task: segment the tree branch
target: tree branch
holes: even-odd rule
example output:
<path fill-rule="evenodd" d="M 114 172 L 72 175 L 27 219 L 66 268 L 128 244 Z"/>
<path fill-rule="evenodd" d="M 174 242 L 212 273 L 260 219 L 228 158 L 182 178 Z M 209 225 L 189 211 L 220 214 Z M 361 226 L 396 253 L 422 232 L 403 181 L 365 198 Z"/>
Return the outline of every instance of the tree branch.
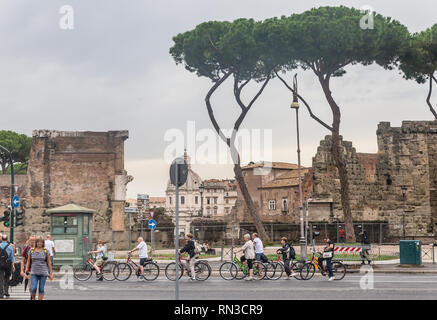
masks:
<path fill-rule="evenodd" d="M 311 117 L 327 129 L 332 132 L 332 127 L 327 124 L 315 115 L 313 113 L 310 107 L 303 97 L 301 95 L 297 94 L 297 97 L 303 102 L 307 109 Z M 295 92 L 281 76 L 276 72 L 275 73 L 276 75 L 290 91 L 294 94 L 295 94 Z"/>
<path fill-rule="evenodd" d="M 230 140 L 224 135 L 219 126 L 215 118 L 210 101 L 210 99 L 212 95 L 216 90 L 232 73 L 232 72 L 228 71 L 230 72 L 224 74 L 224 76 L 217 81 L 211 88 L 208 92 L 205 98 L 205 102 L 207 107 L 209 117 L 217 133 L 222 140 L 230 147 Z"/>
<path fill-rule="evenodd" d="M 430 101 L 432 93 L 432 89 L 433 79 L 435 77 L 431 74 L 429 78 L 429 92 L 426 101 L 429 107 L 432 114 L 434 115 L 435 119 L 437 119 L 437 114 L 435 110 L 432 105 L 431 101 Z"/>

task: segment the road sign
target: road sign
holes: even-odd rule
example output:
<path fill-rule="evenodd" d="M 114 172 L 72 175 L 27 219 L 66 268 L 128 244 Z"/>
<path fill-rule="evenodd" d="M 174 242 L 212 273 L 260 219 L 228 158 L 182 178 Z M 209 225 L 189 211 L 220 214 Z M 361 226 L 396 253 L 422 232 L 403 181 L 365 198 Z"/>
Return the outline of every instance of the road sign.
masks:
<path fill-rule="evenodd" d="M 155 211 L 150 211 L 150 215 L 153 220 L 154 212 Z"/>
<path fill-rule="evenodd" d="M 148 225 L 149 229 L 153 230 L 155 229 L 157 224 L 155 220 L 151 219 L 150 219 L 148 223 Z"/>
<path fill-rule="evenodd" d="M 14 185 L 14 189 L 16 194 L 18 193 L 19 185 Z"/>
<path fill-rule="evenodd" d="M 13 206 L 14 208 L 18 208 L 20 204 L 20 202 L 19 198 L 16 194 L 13 198 L 13 202 L 12 200 Z"/>
<path fill-rule="evenodd" d="M 170 176 L 171 184 L 180 186 L 184 185 L 187 179 L 188 171 L 188 166 L 184 159 L 180 158 L 176 158 L 172 163 L 170 169 Z M 176 166 L 178 167 L 176 171 Z"/>

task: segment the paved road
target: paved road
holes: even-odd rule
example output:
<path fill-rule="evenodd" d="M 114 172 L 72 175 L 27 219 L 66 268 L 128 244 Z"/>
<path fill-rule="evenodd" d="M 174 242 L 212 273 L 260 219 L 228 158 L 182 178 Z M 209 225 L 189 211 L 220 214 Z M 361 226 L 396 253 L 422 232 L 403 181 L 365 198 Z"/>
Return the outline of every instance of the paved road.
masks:
<path fill-rule="evenodd" d="M 216 299 L 220 300 L 257 299 L 289 299 L 293 300 L 306 299 L 405 299 L 437 299 L 437 275 L 420 274 L 416 275 L 404 274 L 374 274 L 374 289 L 364 290 L 360 289 L 360 280 L 363 275 L 355 274 L 350 274 L 340 281 L 328 282 L 326 278 L 316 277 L 309 281 L 288 280 L 268 281 L 267 280 L 250 282 L 242 281 L 226 281 L 216 277 L 211 278 L 206 282 L 189 282 L 187 278 L 183 278 L 180 282 L 180 299 Z M 83 282 L 74 281 L 74 289 L 61 289 L 59 281 L 48 282 L 46 288 L 46 299 L 55 299 L 59 300 L 80 299 L 86 300 L 95 299 L 103 300 L 120 299 L 133 299 L 158 300 L 174 298 L 174 282 L 167 281 L 163 276 L 152 282 L 138 282 L 131 280 L 124 282 L 98 282 L 93 279 Z M 11 298 L 27 299 L 27 295 L 22 293 L 22 286 L 12 289 Z"/>

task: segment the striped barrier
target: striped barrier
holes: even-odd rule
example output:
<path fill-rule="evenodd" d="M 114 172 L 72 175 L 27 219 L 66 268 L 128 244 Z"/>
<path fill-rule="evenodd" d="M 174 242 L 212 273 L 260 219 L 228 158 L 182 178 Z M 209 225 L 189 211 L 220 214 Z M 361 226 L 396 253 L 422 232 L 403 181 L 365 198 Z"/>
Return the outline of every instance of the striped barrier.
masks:
<path fill-rule="evenodd" d="M 352 254 L 361 252 L 362 248 L 362 247 L 353 246 L 349 246 L 339 247 L 338 246 L 334 248 L 334 252 L 339 253 L 350 253 Z"/>

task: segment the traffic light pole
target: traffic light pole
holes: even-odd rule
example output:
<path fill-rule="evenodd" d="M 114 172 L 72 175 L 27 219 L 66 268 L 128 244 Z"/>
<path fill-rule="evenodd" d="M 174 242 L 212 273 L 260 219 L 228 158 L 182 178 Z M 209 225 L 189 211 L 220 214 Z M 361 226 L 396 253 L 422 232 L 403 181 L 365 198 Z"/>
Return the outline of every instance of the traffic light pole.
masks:
<path fill-rule="evenodd" d="M 10 228 L 10 242 L 13 243 L 14 239 L 14 218 L 15 210 L 13 202 L 14 194 L 15 196 L 14 179 L 14 168 L 13 164 L 12 155 L 10 151 L 4 147 L 0 145 L 0 149 L 7 153 L 8 153 L 10 166 L 11 168 L 11 207 Z"/>

